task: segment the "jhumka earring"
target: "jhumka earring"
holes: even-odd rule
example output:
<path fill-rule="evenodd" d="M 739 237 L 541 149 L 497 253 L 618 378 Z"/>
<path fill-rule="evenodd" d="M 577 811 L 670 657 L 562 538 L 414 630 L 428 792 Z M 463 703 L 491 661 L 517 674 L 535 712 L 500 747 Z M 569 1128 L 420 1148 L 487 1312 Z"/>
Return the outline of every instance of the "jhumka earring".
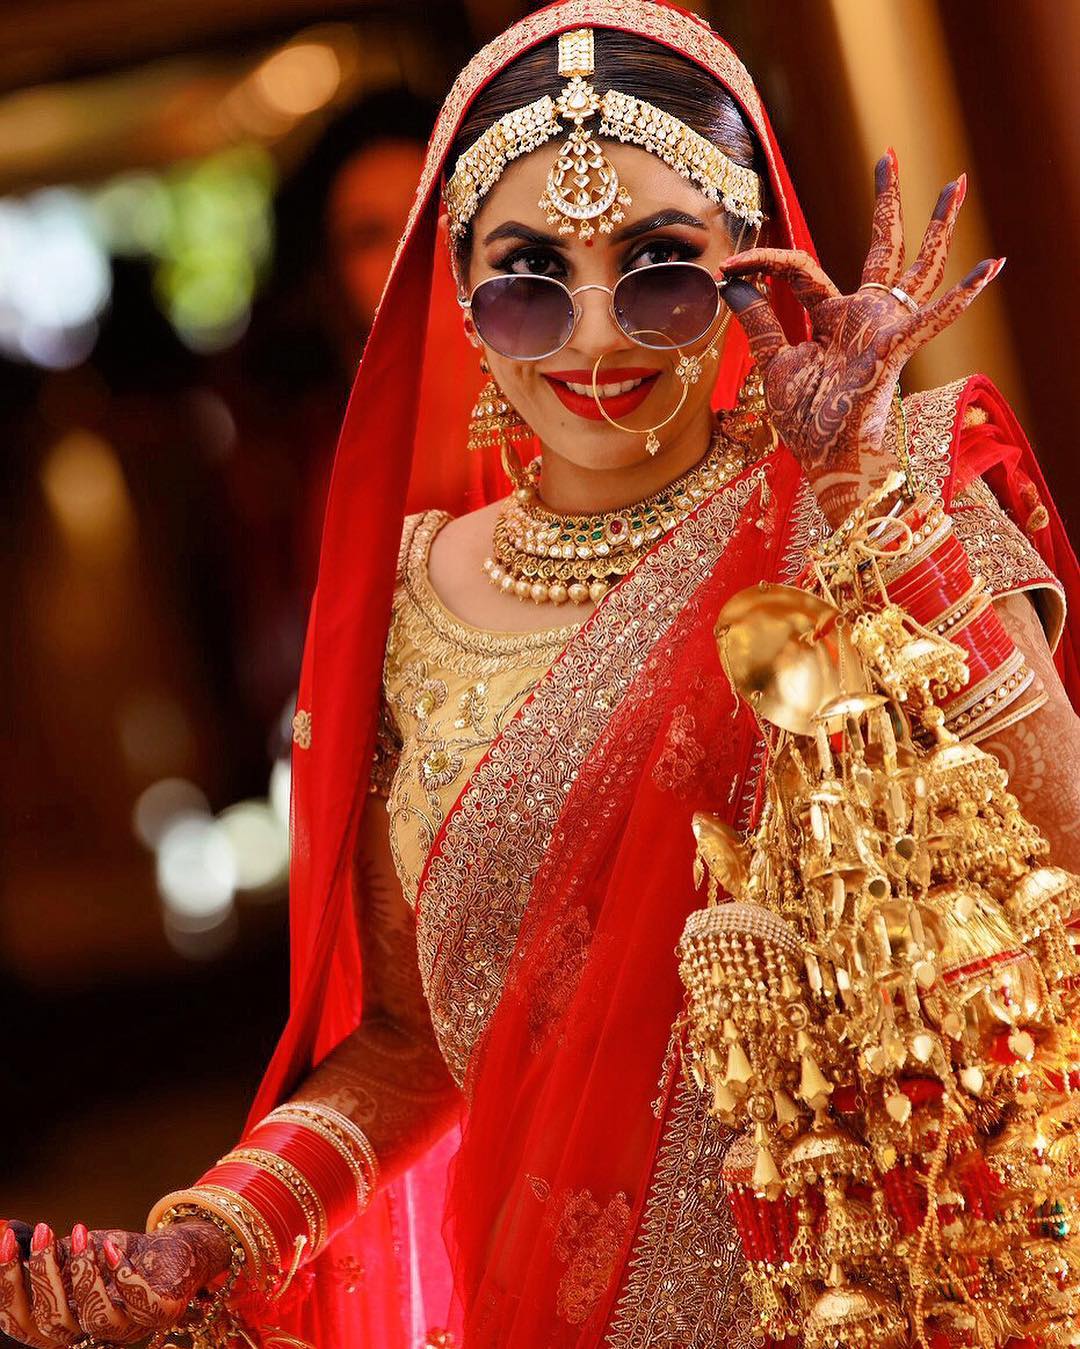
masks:
<path fill-rule="evenodd" d="M 774 449 L 779 439 L 769 417 L 762 379 L 756 364 L 751 369 L 744 380 L 733 407 L 725 420 L 725 427 L 731 437 L 748 448 L 757 458 Z"/>
<path fill-rule="evenodd" d="M 528 442 L 534 433 L 505 397 L 494 378 L 490 376 L 480 392 L 470 416 L 466 449 L 473 452 L 498 446 L 503 469 L 515 486 L 520 486 L 524 478 L 524 470 L 515 447 Z M 491 376 L 486 361 L 481 361 L 481 371 Z"/>

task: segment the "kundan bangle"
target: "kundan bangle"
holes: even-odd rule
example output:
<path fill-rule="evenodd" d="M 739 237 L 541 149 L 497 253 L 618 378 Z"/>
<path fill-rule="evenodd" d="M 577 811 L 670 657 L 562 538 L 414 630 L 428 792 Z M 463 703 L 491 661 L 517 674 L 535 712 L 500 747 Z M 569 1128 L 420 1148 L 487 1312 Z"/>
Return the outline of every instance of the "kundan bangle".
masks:
<path fill-rule="evenodd" d="M 280 1267 L 279 1257 L 269 1232 L 256 1214 L 252 1214 L 236 1197 L 225 1192 L 217 1193 L 207 1188 L 194 1187 L 166 1195 L 155 1205 L 147 1219 L 146 1230 L 151 1233 L 183 1217 L 198 1217 L 213 1222 L 231 1235 L 231 1240 L 239 1245 L 244 1253 L 246 1268 L 252 1280 L 263 1287 L 273 1271 Z"/>

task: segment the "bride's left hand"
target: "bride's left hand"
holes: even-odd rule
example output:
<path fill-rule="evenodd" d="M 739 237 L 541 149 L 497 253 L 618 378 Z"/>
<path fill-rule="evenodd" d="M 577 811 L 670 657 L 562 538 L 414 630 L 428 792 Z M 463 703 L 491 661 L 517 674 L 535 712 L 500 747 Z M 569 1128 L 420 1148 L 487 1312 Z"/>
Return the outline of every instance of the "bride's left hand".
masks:
<path fill-rule="evenodd" d="M 876 165 L 876 193 L 871 242 L 858 290 L 844 296 L 816 262 L 804 251 L 760 248 L 733 255 L 722 263 L 724 298 L 742 324 L 763 381 L 767 410 L 777 433 L 801 463 L 829 520 L 836 525 L 896 466 L 884 435 L 897 380 L 908 358 L 959 317 L 1002 268 L 1006 259 L 985 259 L 958 283 L 934 299 L 944 274 L 956 220 L 967 186 L 963 175 L 942 190 L 915 261 L 904 271 L 903 225 L 897 161 L 891 148 Z M 762 274 L 785 279 L 808 312 L 813 338 L 791 346 L 768 300 L 742 276 Z M 910 305 L 890 292 L 897 287 L 910 298 Z"/>

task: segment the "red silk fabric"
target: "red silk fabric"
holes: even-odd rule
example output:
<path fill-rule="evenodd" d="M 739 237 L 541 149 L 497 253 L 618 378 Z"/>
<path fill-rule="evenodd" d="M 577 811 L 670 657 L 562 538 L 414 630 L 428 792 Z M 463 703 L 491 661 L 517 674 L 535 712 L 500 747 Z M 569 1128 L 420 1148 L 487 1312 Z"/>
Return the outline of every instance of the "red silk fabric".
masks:
<path fill-rule="evenodd" d="M 755 490 L 747 499 L 747 517 L 671 631 L 651 651 L 582 769 L 536 883 L 505 994 L 471 1069 L 472 1107 L 450 1212 L 458 1281 L 458 1309 L 448 1321 L 450 1272 L 439 1231 L 452 1137 L 378 1195 L 364 1217 L 341 1234 L 312 1266 L 311 1290 L 286 1326 L 315 1344 L 415 1349 L 429 1325 L 467 1324 L 466 1346 L 599 1345 L 646 1189 L 661 1125 L 648 1106 L 658 1092 L 666 1109 L 673 1080 L 658 1089 L 657 1076 L 678 996 L 673 943 L 691 906 L 689 811 L 710 804 L 735 810 L 753 763 L 748 722 L 725 701 L 711 644 L 711 618 L 725 594 L 774 568 L 791 518 L 799 474 L 783 450 L 772 458 L 769 502 Z M 696 60 L 730 87 L 731 50 L 696 18 L 654 0 L 565 0 L 511 28 L 464 71 L 436 126 L 418 199 L 370 336 L 343 424 L 330 489 L 297 705 L 311 716 L 311 742 L 293 753 L 291 909 L 291 1015 L 252 1108 L 249 1130 L 359 1023 L 364 1009 L 358 935 L 364 908 L 351 865 L 372 750 L 398 543 L 405 511 L 436 505 L 460 514 L 502 494 L 505 483 L 492 459 L 465 455 L 466 422 L 480 382 L 476 354 L 464 340 L 439 212 L 438 185 L 454 131 L 479 88 L 516 56 L 560 31 L 588 24 L 642 32 Z M 610 1224 L 611 1278 L 588 1299 L 566 1274 L 582 1266 L 566 1236 L 537 1221 L 533 1185 L 604 1204 L 623 1193 L 630 1217 Z M 529 1011 L 548 947 L 568 906 L 585 909 L 592 935 L 572 1003 L 576 1019 L 534 1049 Z M 740 78 L 735 89 L 766 147 L 774 211 L 762 243 L 814 250 L 770 126 Z M 704 796 L 661 791 L 654 772 L 680 707 L 692 707 L 707 758 L 698 775 Z M 749 366 L 743 333 L 731 325 L 713 400 L 729 406 Z M 785 284 L 769 283 L 774 305 L 793 341 L 806 334 L 804 315 Z M 585 833 L 595 800 L 608 802 L 607 814 Z"/>

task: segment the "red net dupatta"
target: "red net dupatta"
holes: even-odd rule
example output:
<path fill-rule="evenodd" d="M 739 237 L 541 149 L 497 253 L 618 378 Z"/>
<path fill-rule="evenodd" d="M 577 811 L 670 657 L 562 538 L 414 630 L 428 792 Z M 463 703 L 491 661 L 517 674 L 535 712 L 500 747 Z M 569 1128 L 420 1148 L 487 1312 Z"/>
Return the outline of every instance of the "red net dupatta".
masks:
<path fill-rule="evenodd" d="M 465 455 L 467 417 L 479 384 L 476 355 L 464 340 L 439 212 L 439 189 L 448 152 L 467 109 L 480 90 L 518 54 L 581 25 L 632 31 L 680 53 L 712 73 L 736 97 L 759 135 L 767 164 L 771 203 L 767 242 L 814 251 L 773 133 L 750 77 L 730 47 L 697 18 L 656 0 L 565 0 L 522 20 L 477 55 L 457 80 L 435 126 L 415 204 L 359 369 L 338 445 L 324 524 L 318 582 L 306 640 L 298 703 L 298 735 L 293 757 L 291 903 L 291 1015 L 253 1106 L 250 1121 L 258 1120 L 358 1023 L 363 1013 L 359 929 L 365 897 L 355 891 L 351 862 L 373 746 L 383 657 L 402 523 L 407 510 L 436 505 L 459 513 L 501 494 L 503 482 L 493 462 Z M 449 1273 L 438 1229 L 443 1207 L 447 1145 L 381 1194 L 371 1209 L 314 1263 L 312 1292 L 289 1317 L 289 1328 L 318 1345 L 414 1346 L 428 1325 L 444 1323 Z M 717 382 L 717 401 L 730 402 L 749 366 L 745 343 L 735 331 L 726 345 Z M 803 312 L 784 283 L 775 284 L 772 298 L 792 338 L 806 334 Z M 666 979 L 675 975 L 670 946 L 655 953 L 655 969 Z M 657 999 L 651 1015 L 662 1018 L 667 1008 Z M 651 1113 L 644 1127 L 656 1131 Z"/>

